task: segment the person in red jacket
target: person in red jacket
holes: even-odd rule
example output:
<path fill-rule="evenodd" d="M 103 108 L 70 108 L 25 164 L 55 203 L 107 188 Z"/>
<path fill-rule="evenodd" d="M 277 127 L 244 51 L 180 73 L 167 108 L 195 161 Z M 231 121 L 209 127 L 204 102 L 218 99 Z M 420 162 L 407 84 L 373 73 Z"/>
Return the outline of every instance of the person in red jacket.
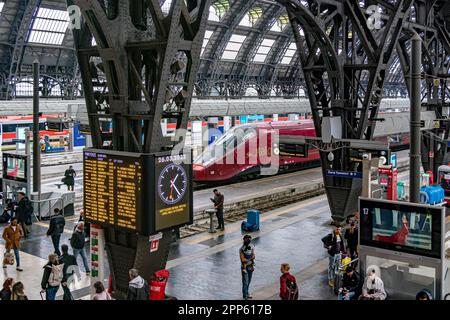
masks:
<path fill-rule="evenodd" d="M 282 274 L 280 278 L 280 296 L 281 300 L 297 300 L 298 298 L 298 288 L 295 277 L 289 273 L 290 268 L 289 264 L 285 263 L 283 263 L 280 270 Z"/>

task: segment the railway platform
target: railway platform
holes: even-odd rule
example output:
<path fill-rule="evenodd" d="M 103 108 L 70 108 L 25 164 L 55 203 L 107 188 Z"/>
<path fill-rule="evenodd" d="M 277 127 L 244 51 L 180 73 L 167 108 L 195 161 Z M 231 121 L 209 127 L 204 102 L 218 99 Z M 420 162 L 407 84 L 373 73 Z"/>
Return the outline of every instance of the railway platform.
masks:
<path fill-rule="evenodd" d="M 252 234 L 256 255 L 256 264 L 251 287 L 253 299 L 264 300 L 278 299 L 279 271 L 280 264 L 285 262 L 290 263 L 292 272 L 298 279 L 300 286 L 300 299 L 336 299 L 326 282 L 326 270 L 328 262 L 327 254 L 320 240 L 322 236 L 330 231 L 329 220 L 330 214 L 325 195 L 266 212 L 261 218 L 261 230 Z M 215 234 L 204 233 L 182 239 L 171 245 L 167 267 L 171 273 L 166 294 L 182 299 L 204 300 L 211 299 L 241 299 L 241 280 L 238 250 L 242 243 L 243 234 L 240 228 L 240 222 L 228 223 L 224 232 Z M 33 236 L 23 241 L 21 257 L 24 271 L 19 273 L 12 268 L 4 269 L 0 276 L 0 283 L 9 275 L 27 284 L 26 291 L 30 298 L 40 299 L 39 295 L 41 275 L 35 265 L 45 265 L 48 252 L 52 251 L 51 240 L 44 235 L 49 222 L 42 222 L 32 225 Z M 78 299 L 89 299 L 88 279 L 84 273 L 80 256 L 77 262 L 80 266 L 82 277 L 72 289 L 74 297 Z M 74 225 L 78 217 L 67 218 L 67 223 L 60 244 L 68 243 Z M 62 288 L 57 295 L 62 299 Z"/>

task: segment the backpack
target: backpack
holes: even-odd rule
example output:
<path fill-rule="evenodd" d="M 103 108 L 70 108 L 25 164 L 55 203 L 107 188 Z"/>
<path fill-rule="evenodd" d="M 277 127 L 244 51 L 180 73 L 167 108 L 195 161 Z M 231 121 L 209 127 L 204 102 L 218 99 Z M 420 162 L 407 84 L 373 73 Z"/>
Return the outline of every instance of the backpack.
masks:
<path fill-rule="evenodd" d="M 61 216 L 59 216 L 54 219 L 56 219 L 55 224 L 55 228 L 57 233 L 62 234 L 64 232 L 65 222 L 64 218 Z"/>
<path fill-rule="evenodd" d="M 61 284 L 63 277 L 63 273 L 64 263 L 56 265 L 50 265 L 51 269 L 52 269 L 48 280 L 48 284 L 53 287 L 59 286 Z"/>
<path fill-rule="evenodd" d="M 85 240 L 84 234 L 85 233 L 81 232 L 74 231 L 70 240 L 70 243 L 73 248 L 78 249 L 82 249 L 84 248 Z"/>
<path fill-rule="evenodd" d="M 298 288 L 296 281 L 292 281 L 288 279 L 286 281 L 286 288 L 287 296 L 287 300 L 298 300 L 299 291 Z"/>

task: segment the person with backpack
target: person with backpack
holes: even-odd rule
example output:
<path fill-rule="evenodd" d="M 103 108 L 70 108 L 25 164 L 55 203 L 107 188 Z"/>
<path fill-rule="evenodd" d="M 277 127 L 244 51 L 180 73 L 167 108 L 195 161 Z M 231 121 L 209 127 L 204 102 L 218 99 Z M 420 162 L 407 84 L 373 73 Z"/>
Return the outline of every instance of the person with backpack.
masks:
<path fill-rule="evenodd" d="M 18 195 L 18 202 L 16 210 L 16 216 L 18 220 L 18 222 L 21 226 L 24 233 L 24 237 L 26 238 L 29 236 L 30 232 L 30 226 L 32 225 L 32 221 L 33 207 L 31 202 L 28 198 L 24 192 L 19 192 Z"/>
<path fill-rule="evenodd" d="M 126 300 L 149 300 L 149 286 L 146 280 L 141 277 L 137 269 L 130 269 L 129 272 L 129 279 L 130 279 L 127 293 L 127 297 Z"/>
<path fill-rule="evenodd" d="M 51 236 L 52 241 L 54 248 L 54 253 L 58 256 L 62 255 L 59 249 L 59 245 L 61 236 L 63 234 L 65 225 L 65 219 L 63 215 L 61 210 L 55 207 L 54 211 L 54 215 L 50 218 L 49 228 L 47 232 L 47 236 Z"/>
<path fill-rule="evenodd" d="M 21 239 L 24 235 L 22 228 L 18 223 L 17 217 L 13 217 L 9 225 L 5 228 L 3 232 L 3 236 L 2 236 L 5 241 L 5 250 L 6 248 L 5 256 L 3 260 L 3 268 L 6 269 L 8 264 L 14 264 L 14 255 L 16 260 L 16 271 L 24 271 L 20 266 L 20 245 Z M 11 253 L 12 249 L 15 252 L 13 257 Z"/>
<path fill-rule="evenodd" d="M 342 235 L 342 227 L 338 224 L 335 225 L 335 230 L 331 233 L 321 239 L 329 255 L 328 278 L 328 284 L 330 287 L 334 287 L 334 280 L 336 271 L 342 258 L 342 255 L 346 253 L 346 248 L 343 236 Z"/>
<path fill-rule="evenodd" d="M 90 272 L 89 264 L 85 250 L 85 243 L 84 224 L 85 223 L 82 222 L 78 223 L 74 231 L 70 240 L 70 243 L 72 247 L 74 256 L 77 260 L 78 255 L 81 255 L 86 274 L 89 274 Z"/>
<path fill-rule="evenodd" d="M 61 247 L 62 255 L 58 258 L 59 262 L 64 264 L 63 271 L 62 287 L 64 292 L 63 300 L 73 300 L 73 298 L 69 287 L 73 280 L 73 276 L 76 274 L 78 278 L 81 278 L 80 272 L 78 266 L 75 256 L 69 254 L 69 248 L 65 243 Z"/>
<path fill-rule="evenodd" d="M 280 277 L 280 296 L 281 300 L 298 300 L 298 296 L 299 292 L 297 283 L 295 277 L 289 273 L 290 267 L 291 266 L 287 263 L 282 263 L 281 266 L 280 270 L 282 274 Z"/>
<path fill-rule="evenodd" d="M 44 270 L 41 285 L 42 290 L 41 293 L 46 292 L 46 300 L 56 300 L 56 294 L 62 282 L 63 278 L 63 274 L 64 264 L 59 264 L 58 258 L 56 254 L 50 254 L 48 257 L 48 262 L 43 268 Z"/>

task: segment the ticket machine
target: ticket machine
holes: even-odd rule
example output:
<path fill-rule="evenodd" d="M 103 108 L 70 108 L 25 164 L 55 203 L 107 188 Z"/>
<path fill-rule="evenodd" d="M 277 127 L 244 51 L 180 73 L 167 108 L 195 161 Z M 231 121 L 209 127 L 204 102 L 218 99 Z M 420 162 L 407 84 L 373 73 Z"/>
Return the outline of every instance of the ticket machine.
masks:
<path fill-rule="evenodd" d="M 374 269 L 383 281 L 388 298 L 392 300 L 401 299 L 415 299 L 416 294 L 423 289 L 428 289 L 432 294 L 434 299 L 444 299 L 450 292 L 450 216 L 444 206 L 434 206 L 403 202 L 375 199 L 359 198 L 360 224 L 360 238 L 359 242 L 360 248 L 359 257 L 362 277 L 366 276 L 368 270 Z"/>

